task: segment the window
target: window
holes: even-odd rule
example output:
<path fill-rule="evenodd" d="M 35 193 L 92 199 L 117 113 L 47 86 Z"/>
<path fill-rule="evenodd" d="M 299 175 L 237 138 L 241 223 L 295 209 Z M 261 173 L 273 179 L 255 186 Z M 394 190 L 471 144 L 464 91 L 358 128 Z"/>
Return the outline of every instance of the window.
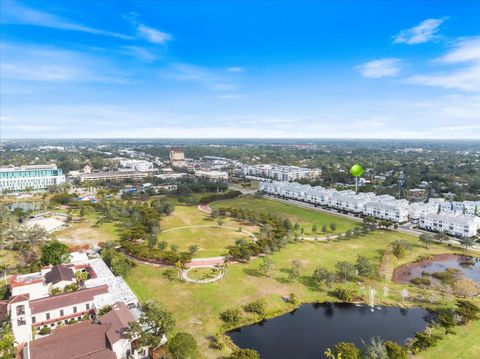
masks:
<path fill-rule="evenodd" d="M 20 305 L 16 307 L 16 314 L 19 315 L 24 315 L 25 313 L 25 307 L 24 305 Z"/>
<path fill-rule="evenodd" d="M 88 302 L 86 305 L 86 310 L 89 310 L 90 309 L 89 304 Z"/>
<path fill-rule="evenodd" d="M 77 308 L 75 305 L 73 308 L 73 313 L 77 313 Z"/>
<path fill-rule="evenodd" d="M 50 320 L 50 313 L 46 313 L 46 320 Z"/>
<path fill-rule="evenodd" d="M 23 318 L 19 319 L 17 319 L 17 325 L 20 326 L 26 325 L 26 320 Z"/>
<path fill-rule="evenodd" d="M 60 316 L 64 316 L 64 311 L 62 308 L 60 311 Z"/>
<path fill-rule="evenodd" d="M 36 317 L 34 316 L 32 316 L 32 324 L 36 323 Z"/>

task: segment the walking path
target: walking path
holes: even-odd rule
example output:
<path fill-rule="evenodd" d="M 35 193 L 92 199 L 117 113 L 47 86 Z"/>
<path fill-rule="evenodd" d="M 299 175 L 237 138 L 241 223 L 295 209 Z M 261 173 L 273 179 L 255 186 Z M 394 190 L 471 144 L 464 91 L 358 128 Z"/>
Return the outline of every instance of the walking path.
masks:
<path fill-rule="evenodd" d="M 210 268 L 214 269 L 216 267 L 212 265 L 203 265 L 205 266 L 193 267 L 186 270 L 182 271 L 181 276 L 184 281 L 190 283 L 201 284 L 205 284 L 212 283 L 218 281 L 224 277 L 224 270 L 219 270 L 219 272 L 215 277 L 206 279 L 194 279 L 189 277 L 188 274 L 192 269 L 199 268 Z"/>

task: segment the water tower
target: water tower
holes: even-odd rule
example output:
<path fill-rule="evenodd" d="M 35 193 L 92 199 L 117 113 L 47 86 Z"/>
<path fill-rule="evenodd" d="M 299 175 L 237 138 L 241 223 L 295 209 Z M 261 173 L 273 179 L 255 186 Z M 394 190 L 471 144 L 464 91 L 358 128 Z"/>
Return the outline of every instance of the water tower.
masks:
<path fill-rule="evenodd" d="M 355 185 L 356 193 L 358 193 L 358 179 L 363 173 L 363 169 L 361 165 L 359 164 L 355 164 L 351 167 L 350 172 L 355 178 Z"/>

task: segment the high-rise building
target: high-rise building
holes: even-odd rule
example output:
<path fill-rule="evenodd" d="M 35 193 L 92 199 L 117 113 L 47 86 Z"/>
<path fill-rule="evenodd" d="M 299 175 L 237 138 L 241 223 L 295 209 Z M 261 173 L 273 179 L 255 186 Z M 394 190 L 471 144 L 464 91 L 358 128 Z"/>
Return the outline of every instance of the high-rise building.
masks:
<path fill-rule="evenodd" d="M 16 167 L 0 167 L 0 192 L 8 191 L 37 190 L 43 190 L 50 186 L 56 186 L 64 182 L 65 182 L 65 177 L 62 172 L 62 170 L 57 168 L 55 164 L 48 164 L 44 165 L 31 165 Z"/>

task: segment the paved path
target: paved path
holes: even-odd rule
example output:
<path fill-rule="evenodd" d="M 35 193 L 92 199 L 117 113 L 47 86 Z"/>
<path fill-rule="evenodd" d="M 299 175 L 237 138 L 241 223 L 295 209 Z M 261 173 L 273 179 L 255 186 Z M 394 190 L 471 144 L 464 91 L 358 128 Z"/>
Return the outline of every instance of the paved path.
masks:
<path fill-rule="evenodd" d="M 215 268 L 215 266 L 211 265 L 203 265 L 205 266 L 197 267 L 193 267 L 186 270 L 182 271 L 181 276 L 184 281 L 190 283 L 201 284 L 205 284 L 212 283 L 218 281 L 224 277 L 224 272 L 222 269 L 215 277 L 207 279 L 200 280 L 202 279 L 193 279 L 188 276 L 189 271 L 195 268 Z"/>
<path fill-rule="evenodd" d="M 224 226 L 206 225 L 192 225 L 190 226 L 185 226 L 177 227 L 165 230 L 164 230 L 160 233 L 165 233 L 177 230 L 192 228 L 211 228 L 224 229 L 228 229 L 236 231 L 239 231 L 239 228 L 232 227 L 228 226 Z M 252 233 L 248 231 L 242 229 L 241 232 L 244 233 L 248 235 L 255 241 L 257 240 L 257 237 Z"/>

